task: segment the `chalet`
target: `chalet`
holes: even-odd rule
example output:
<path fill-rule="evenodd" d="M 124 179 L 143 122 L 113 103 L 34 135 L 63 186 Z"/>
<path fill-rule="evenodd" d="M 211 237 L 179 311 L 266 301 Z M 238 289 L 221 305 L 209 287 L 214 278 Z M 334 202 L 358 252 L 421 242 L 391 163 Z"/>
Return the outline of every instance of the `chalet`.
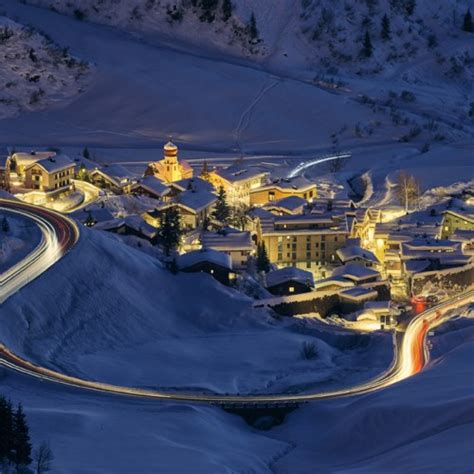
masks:
<path fill-rule="evenodd" d="M 227 286 L 229 285 L 232 273 L 232 264 L 231 257 L 227 254 L 216 250 L 202 248 L 204 249 L 192 251 L 181 255 L 177 258 L 177 266 L 180 271 L 192 273 L 203 272 L 210 274 L 219 282 Z"/>
<path fill-rule="evenodd" d="M 443 214 L 443 218 L 440 235 L 441 239 L 446 239 L 459 230 L 474 230 L 474 213 L 466 211 L 458 210 L 446 210 Z"/>
<path fill-rule="evenodd" d="M 312 291 L 314 284 L 312 273 L 295 267 L 288 267 L 272 271 L 266 274 L 266 287 L 269 292 L 273 294 L 282 296 L 286 295 L 306 293 Z"/>
<path fill-rule="evenodd" d="M 243 164 L 237 163 L 226 168 L 215 170 L 209 172 L 209 180 L 217 191 L 221 186 L 225 190 L 229 204 L 235 206 L 239 204 L 251 205 L 250 197 L 251 191 L 260 187 L 266 182 L 269 173 L 256 166 L 250 166 Z"/>
<path fill-rule="evenodd" d="M 25 178 L 25 169 L 29 166 L 38 161 L 43 159 L 52 157 L 56 155 L 56 151 L 32 151 L 30 152 L 16 152 L 12 154 L 9 157 L 7 165 L 11 174 L 13 179 L 18 181 L 23 182 Z"/>
<path fill-rule="evenodd" d="M 112 164 L 95 169 L 89 173 L 89 177 L 92 183 L 98 187 L 109 190 L 117 194 L 125 193 L 130 191 L 132 185 L 137 182 L 136 176 L 128 171 L 127 169 L 120 165 L 116 164 Z"/>
<path fill-rule="evenodd" d="M 207 191 L 186 190 L 178 195 L 170 205 L 176 206 L 179 210 L 181 217 L 181 223 L 185 229 L 195 229 L 201 226 L 207 218 L 211 216 L 217 199 L 216 195 Z"/>
<path fill-rule="evenodd" d="M 242 270 L 246 268 L 248 259 L 251 256 L 255 254 L 255 247 L 249 231 L 241 232 L 231 228 L 227 228 L 216 232 L 203 232 L 201 236 L 201 243 L 204 248 L 209 248 L 223 252 L 231 257 L 234 270 Z"/>
<path fill-rule="evenodd" d="M 101 222 L 95 225 L 95 229 L 106 231 L 120 235 L 133 236 L 146 240 L 153 244 L 156 244 L 158 237 L 158 230 L 147 223 L 140 216 L 134 215 L 123 218 L 119 218 Z"/>
<path fill-rule="evenodd" d="M 353 281 L 355 285 L 358 285 L 376 282 L 376 281 L 380 280 L 380 273 L 373 269 L 360 264 L 355 263 L 351 263 L 336 268 L 333 270 L 332 277 L 341 277 Z"/>
<path fill-rule="evenodd" d="M 378 292 L 372 289 L 368 288 L 358 287 L 347 289 L 340 292 L 339 295 L 341 307 L 343 313 L 350 313 L 361 309 L 366 302 L 371 301 L 375 301 L 379 296 Z"/>
<path fill-rule="evenodd" d="M 24 168 L 24 186 L 29 189 L 41 191 L 46 193 L 63 189 L 69 187 L 75 174 L 75 164 L 70 158 L 65 155 L 54 155 L 31 163 Z"/>
<path fill-rule="evenodd" d="M 199 177 L 192 177 L 173 182 L 168 184 L 170 191 L 170 197 L 174 197 L 185 191 L 203 192 L 214 193 L 215 190 L 213 185 L 209 182 Z"/>
<path fill-rule="evenodd" d="M 145 176 L 137 182 L 131 186 L 130 191 L 132 193 L 140 195 L 159 200 L 165 200 L 170 193 L 170 189 L 164 182 L 157 178 L 153 176 Z"/>
<path fill-rule="evenodd" d="M 379 261 L 375 255 L 371 251 L 364 249 L 358 245 L 351 245 L 342 247 L 337 250 L 337 254 L 339 258 L 343 265 L 347 263 L 358 263 L 369 267 L 373 267 L 379 265 Z"/>
<path fill-rule="evenodd" d="M 312 202 L 317 196 L 317 189 L 316 184 L 309 182 L 305 179 L 300 177 L 295 178 L 279 179 L 269 184 L 265 184 L 259 187 L 251 189 L 250 194 L 250 205 L 262 205 L 283 199 L 289 197 L 297 197 L 304 200 L 306 202 Z"/>

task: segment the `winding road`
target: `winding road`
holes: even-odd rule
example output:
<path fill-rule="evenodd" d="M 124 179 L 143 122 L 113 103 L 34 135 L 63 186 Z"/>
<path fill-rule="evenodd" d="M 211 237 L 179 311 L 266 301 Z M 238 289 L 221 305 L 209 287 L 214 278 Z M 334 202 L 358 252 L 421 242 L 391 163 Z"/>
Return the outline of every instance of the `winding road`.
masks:
<path fill-rule="evenodd" d="M 394 357 L 391 366 L 376 378 L 352 387 L 323 392 L 294 394 L 223 395 L 204 393 L 169 392 L 116 385 L 82 379 L 64 374 L 37 365 L 16 355 L 4 345 L 0 343 L 0 364 L 18 372 L 43 380 L 92 391 L 161 400 L 200 402 L 215 404 L 271 404 L 308 402 L 316 400 L 351 396 L 369 393 L 389 386 L 416 374 L 422 370 L 429 361 L 429 354 L 426 344 L 426 336 L 429 330 L 441 324 L 450 317 L 448 312 L 474 301 L 474 290 L 469 290 L 441 303 L 414 317 L 408 325 L 405 332 L 394 336 Z M 39 225 L 43 233 L 42 242 L 33 253 L 2 276 L 2 301 L 51 266 L 75 245 L 79 237 L 79 229 L 71 219 L 52 211 L 14 201 L 0 200 L 0 210 L 17 213 L 30 218 Z M 7 284 L 6 291 L 3 286 L 4 280 Z"/>

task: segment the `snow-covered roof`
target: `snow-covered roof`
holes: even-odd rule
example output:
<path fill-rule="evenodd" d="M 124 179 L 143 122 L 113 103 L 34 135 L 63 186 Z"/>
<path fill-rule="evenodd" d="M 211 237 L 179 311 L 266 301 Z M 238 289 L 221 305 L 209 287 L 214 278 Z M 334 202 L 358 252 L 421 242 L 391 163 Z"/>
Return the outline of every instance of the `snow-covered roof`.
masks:
<path fill-rule="evenodd" d="M 361 259 L 371 263 L 378 264 L 379 262 L 378 258 L 370 251 L 362 248 L 362 247 L 355 245 L 351 245 L 349 246 L 343 247 L 337 250 L 337 254 L 341 261 L 345 263 L 357 259 Z"/>
<path fill-rule="evenodd" d="M 354 282 L 350 280 L 346 279 L 342 277 L 329 277 L 324 279 L 316 281 L 314 284 L 314 288 L 317 289 L 323 289 L 326 287 L 335 285 L 344 288 L 344 287 L 349 288 L 354 286 Z"/>
<path fill-rule="evenodd" d="M 264 171 L 258 167 L 250 166 L 243 164 L 239 164 L 237 163 L 226 168 L 214 170 L 214 174 L 215 173 L 230 183 L 232 183 L 249 180 L 261 176 L 265 176 L 269 174 L 268 172 Z"/>
<path fill-rule="evenodd" d="M 213 192 L 215 187 L 209 182 L 199 177 L 191 177 L 193 178 L 188 178 L 173 182 L 168 185 L 180 191 L 191 190 Z"/>
<path fill-rule="evenodd" d="M 347 299 L 358 301 L 362 301 L 366 299 L 377 297 L 377 291 L 361 287 L 352 287 L 354 288 L 347 289 L 340 292 L 339 294 L 342 298 Z"/>
<path fill-rule="evenodd" d="M 364 303 L 364 309 L 368 309 L 375 312 L 376 313 L 389 313 L 390 311 L 390 306 L 391 302 L 389 301 L 368 301 Z"/>
<path fill-rule="evenodd" d="M 407 273 L 412 274 L 422 272 L 429 269 L 431 265 L 432 261 L 424 259 L 419 259 L 421 260 L 410 260 L 406 262 L 405 263 L 405 269 Z"/>
<path fill-rule="evenodd" d="M 314 286 L 313 273 L 294 267 L 286 267 L 281 269 L 270 271 L 266 276 L 266 286 L 267 288 L 275 286 L 283 283 L 292 281 L 301 283 L 310 286 Z"/>
<path fill-rule="evenodd" d="M 258 192 L 258 191 L 274 189 L 279 189 L 284 191 L 289 190 L 294 190 L 299 192 L 303 192 L 312 189 L 316 187 L 316 184 L 309 181 L 305 178 L 301 176 L 297 177 L 291 178 L 284 178 L 278 179 L 266 185 L 256 189 L 252 192 Z"/>
<path fill-rule="evenodd" d="M 137 215 L 130 215 L 123 219 L 126 225 L 131 228 L 149 238 L 155 237 L 157 233 L 157 229 L 146 222 L 141 216 Z"/>
<path fill-rule="evenodd" d="M 232 270 L 232 260 L 230 256 L 223 252 L 212 249 L 206 248 L 202 248 L 204 249 L 189 252 L 184 254 L 180 255 L 177 260 L 177 264 L 179 269 L 189 268 L 197 264 L 206 262 L 214 264 L 220 266 L 229 270 Z"/>
<path fill-rule="evenodd" d="M 236 231 L 234 232 L 204 232 L 201 237 L 201 242 L 203 247 L 210 248 L 217 250 L 226 251 L 251 250 L 253 249 L 253 245 L 250 232 L 244 231 L 245 232 Z"/>
<path fill-rule="evenodd" d="M 462 242 L 464 243 L 469 242 L 473 242 L 474 240 L 474 230 L 463 230 L 459 229 L 452 235 L 450 237 L 451 240 L 457 242 Z"/>
<path fill-rule="evenodd" d="M 78 220 L 83 223 L 86 222 L 90 215 L 94 221 L 99 222 L 104 222 L 112 220 L 114 218 L 111 212 L 107 208 L 103 207 L 86 207 L 88 208 L 83 208 L 72 213 L 68 215 Z"/>
<path fill-rule="evenodd" d="M 182 192 L 175 198 L 175 202 L 182 205 L 191 210 L 195 212 L 199 212 L 206 208 L 207 208 L 214 204 L 217 200 L 216 195 L 210 192 L 206 191 L 200 191 L 188 190 Z"/>
<path fill-rule="evenodd" d="M 39 166 L 44 169 L 48 173 L 55 173 L 68 168 L 76 165 L 67 155 L 60 154 L 41 159 L 35 162 L 30 164 L 27 168 L 34 166 Z"/>
<path fill-rule="evenodd" d="M 264 205 L 263 208 L 268 210 L 271 209 L 280 209 L 288 211 L 292 213 L 296 211 L 302 211 L 307 202 L 306 200 L 298 196 L 287 196 L 287 197 L 274 201 L 272 201 Z"/>
<path fill-rule="evenodd" d="M 332 277 L 339 276 L 350 279 L 356 281 L 366 280 L 372 278 L 377 277 L 381 274 L 379 272 L 371 268 L 366 267 L 363 265 L 354 263 L 350 263 L 336 268 L 332 271 Z"/>
<path fill-rule="evenodd" d="M 455 216 L 465 220 L 469 221 L 474 224 L 474 212 L 472 211 L 472 206 L 469 206 L 471 209 L 463 209 L 459 210 L 455 209 L 449 209 L 445 211 L 444 210 L 444 214 L 448 214 L 449 213 L 454 215 Z"/>
<path fill-rule="evenodd" d="M 111 164 L 102 167 L 91 172 L 91 174 L 98 173 L 102 174 L 110 179 L 118 185 L 120 185 L 136 179 L 136 175 L 125 168 L 121 165 L 117 164 Z"/>
<path fill-rule="evenodd" d="M 46 158 L 57 155 L 55 151 L 32 151 L 30 152 L 15 152 L 12 157 L 18 165 L 27 166 L 44 158 Z"/>
<path fill-rule="evenodd" d="M 166 195 L 170 192 L 170 188 L 161 180 L 153 176 L 146 176 L 142 178 L 141 177 L 140 181 L 133 185 L 132 190 L 136 189 L 141 187 L 147 190 L 151 193 L 162 197 Z"/>

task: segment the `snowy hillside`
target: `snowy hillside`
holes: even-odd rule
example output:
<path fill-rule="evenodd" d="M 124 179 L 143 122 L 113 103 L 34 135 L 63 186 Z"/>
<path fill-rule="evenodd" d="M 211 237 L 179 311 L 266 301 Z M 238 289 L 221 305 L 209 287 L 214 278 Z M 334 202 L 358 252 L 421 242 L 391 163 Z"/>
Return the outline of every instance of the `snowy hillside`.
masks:
<path fill-rule="evenodd" d="M 236 393 L 261 392 L 280 392 L 348 384 L 352 381 L 369 378 L 389 366 L 392 356 L 389 334 L 360 337 L 352 334 L 332 335 L 316 328 L 289 320 L 276 321 L 264 310 L 252 310 L 252 300 L 217 283 L 212 277 L 201 274 L 173 274 L 163 269 L 158 261 L 97 231 L 84 229 L 82 239 L 74 250 L 47 272 L 3 304 L 0 310 L 1 338 L 3 343 L 30 359 L 63 372 L 114 383 L 140 386 Z M 306 358 L 301 354 L 305 343 L 315 344 L 316 357 Z"/>
<path fill-rule="evenodd" d="M 306 63 L 325 73 L 352 72 L 371 75 L 383 72 L 398 73 L 397 64 L 406 67 L 408 61 L 414 61 L 423 56 L 423 62 L 436 62 L 440 75 L 466 83 L 473 76 L 473 52 L 463 40 L 466 33 L 461 32 L 463 17 L 470 4 L 469 0 L 452 1 L 447 8 L 445 0 L 277 0 L 252 1 L 246 0 L 176 0 L 172 2 L 160 0 L 72 0 L 26 0 L 31 4 L 43 6 L 73 16 L 79 20 L 102 23 L 149 36 L 165 36 L 178 42 L 186 42 L 188 47 L 207 46 L 236 55 L 251 57 L 281 64 Z M 366 32 L 370 37 L 373 53 L 367 58 L 364 43 Z M 254 14 L 256 28 L 252 30 L 251 19 Z"/>
<path fill-rule="evenodd" d="M 40 110 L 53 106 L 82 92 L 87 85 L 93 69 L 91 65 L 72 56 L 66 48 L 60 48 L 49 38 L 29 27 L 20 24 L 0 15 L 0 119 L 11 116 L 17 115 L 22 112 Z"/>

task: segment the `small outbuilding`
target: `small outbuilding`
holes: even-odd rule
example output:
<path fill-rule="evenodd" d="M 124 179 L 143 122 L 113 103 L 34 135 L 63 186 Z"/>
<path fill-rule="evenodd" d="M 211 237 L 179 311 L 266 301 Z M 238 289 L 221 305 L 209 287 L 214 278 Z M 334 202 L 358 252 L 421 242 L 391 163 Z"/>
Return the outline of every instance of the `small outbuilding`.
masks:
<path fill-rule="evenodd" d="M 269 292 L 275 295 L 279 295 L 281 296 L 306 293 L 312 291 L 314 286 L 313 275 L 312 273 L 295 267 L 288 267 L 271 271 L 266 275 L 266 287 Z"/>
<path fill-rule="evenodd" d="M 180 271 L 192 273 L 204 272 L 213 276 L 216 280 L 228 287 L 230 282 L 232 273 L 232 261 L 230 256 L 222 252 L 210 249 L 201 249 L 180 255 L 177 260 L 177 266 Z"/>

